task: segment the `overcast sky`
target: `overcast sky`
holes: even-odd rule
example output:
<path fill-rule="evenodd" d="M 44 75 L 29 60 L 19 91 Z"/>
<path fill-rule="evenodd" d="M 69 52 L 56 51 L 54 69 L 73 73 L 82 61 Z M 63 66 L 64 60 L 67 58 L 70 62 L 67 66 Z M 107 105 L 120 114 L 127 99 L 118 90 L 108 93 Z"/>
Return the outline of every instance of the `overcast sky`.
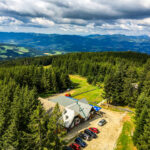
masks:
<path fill-rule="evenodd" d="M 141 35 L 146 34 L 150 36 L 150 0 L 0 0 L 0 31 L 27 32 L 49 33 L 72 34 L 81 34 L 85 35 L 90 34 L 118 34 L 137 35 Z"/>

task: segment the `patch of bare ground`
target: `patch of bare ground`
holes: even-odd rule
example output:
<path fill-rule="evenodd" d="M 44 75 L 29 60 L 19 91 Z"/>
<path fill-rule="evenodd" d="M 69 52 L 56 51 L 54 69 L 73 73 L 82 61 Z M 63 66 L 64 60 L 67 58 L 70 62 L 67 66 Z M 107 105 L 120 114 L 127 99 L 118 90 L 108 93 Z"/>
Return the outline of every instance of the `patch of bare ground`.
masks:
<path fill-rule="evenodd" d="M 127 121 L 130 121 L 131 119 L 132 118 L 128 115 L 126 115 L 123 119 L 122 121 L 123 123 Z"/>
<path fill-rule="evenodd" d="M 54 99 L 60 96 L 66 96 L 64 95 L 70 93 L 72 95 L 74 92 L 74 90 L 69 90 L 71 91 L 66 91 L 62 93 L 55 94 L 46 98 L 43 99 L 48 100 Z"/>

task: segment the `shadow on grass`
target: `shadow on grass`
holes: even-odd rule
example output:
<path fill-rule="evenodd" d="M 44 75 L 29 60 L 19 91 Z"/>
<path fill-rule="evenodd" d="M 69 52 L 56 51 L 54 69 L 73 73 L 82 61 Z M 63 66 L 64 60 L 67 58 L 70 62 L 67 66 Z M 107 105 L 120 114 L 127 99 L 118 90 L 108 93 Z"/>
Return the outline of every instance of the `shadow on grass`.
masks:
<path fill-rule="evenodd" d="M 78 83 L 74 83 L 72 82 L 71 84 L 73 88 L 74 89 L 81 88 L 80 84 Z"/>
<path fill-rule="evenodd" d="M 54 92 L 50 91 L 48 92 L 41 93 L 40 92 L 39 97 L 46 98 L 53 95 L 54 94 L 56 94 Z"/>

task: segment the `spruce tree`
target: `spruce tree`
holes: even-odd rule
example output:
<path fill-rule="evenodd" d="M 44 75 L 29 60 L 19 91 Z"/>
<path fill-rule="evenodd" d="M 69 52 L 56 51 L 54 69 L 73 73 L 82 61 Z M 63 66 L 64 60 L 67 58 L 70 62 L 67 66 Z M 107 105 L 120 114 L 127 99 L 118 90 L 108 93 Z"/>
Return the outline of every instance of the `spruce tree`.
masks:
<path fill-rule="evenodd" d="M 19 142 L 20 136 L 19 129 L 18 131 L 18 126 L 16 120 L 11 120 L 11 123 L 7 130 L 5 132 L 2 138 L 3 138 L 2 149 L 14 150 L 18 150 L 20 149 L 19 146 L 21 143 Z"/>
<path fill-rule="evenodd" d="M 48 125 L 48 131 L 47 136 L 49 140 L 49 142 L 48 142 L 50 145 L 51 150 L 59 150 L 57 149 L 61 150 L 62 147 L 64 142 L 63 141 L 63 137 L 65 133 L 65 131 L 63 127 L 61 126 L 63 125 L 62 116 L 58 103 L 57 103 L 51 115 L 50 114 L 50 119 Z"/>
<path fill-rule="evenodd" d="M 43 109 L 41 104 L 40 103 L 37 107 L 37 108 L 31 116 L 31 121 L 28 126 L 30 131 L 30 134 L 28 138 L 29 138 L 28 145 L 29 144 L 31 149 L 33 147 L 38 150 L 43 150 L 45 148 L 46 138 L 46 120 L 47 116 L 45 111 Z"/>

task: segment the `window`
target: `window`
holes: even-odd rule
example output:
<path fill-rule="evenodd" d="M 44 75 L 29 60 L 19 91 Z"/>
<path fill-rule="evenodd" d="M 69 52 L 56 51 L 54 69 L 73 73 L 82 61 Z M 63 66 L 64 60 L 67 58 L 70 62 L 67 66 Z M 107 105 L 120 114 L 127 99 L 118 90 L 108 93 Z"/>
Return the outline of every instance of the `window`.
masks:
<path fill-rule="evenodd" d="M 67 110 L 65 110 L 64 113 L 65 115 L 67 112 Z"/>
<path fill-rule="evenodd" d="M 66 116 L 66 120 L 69 118 L 66 114 L 65 118 Z"/>

